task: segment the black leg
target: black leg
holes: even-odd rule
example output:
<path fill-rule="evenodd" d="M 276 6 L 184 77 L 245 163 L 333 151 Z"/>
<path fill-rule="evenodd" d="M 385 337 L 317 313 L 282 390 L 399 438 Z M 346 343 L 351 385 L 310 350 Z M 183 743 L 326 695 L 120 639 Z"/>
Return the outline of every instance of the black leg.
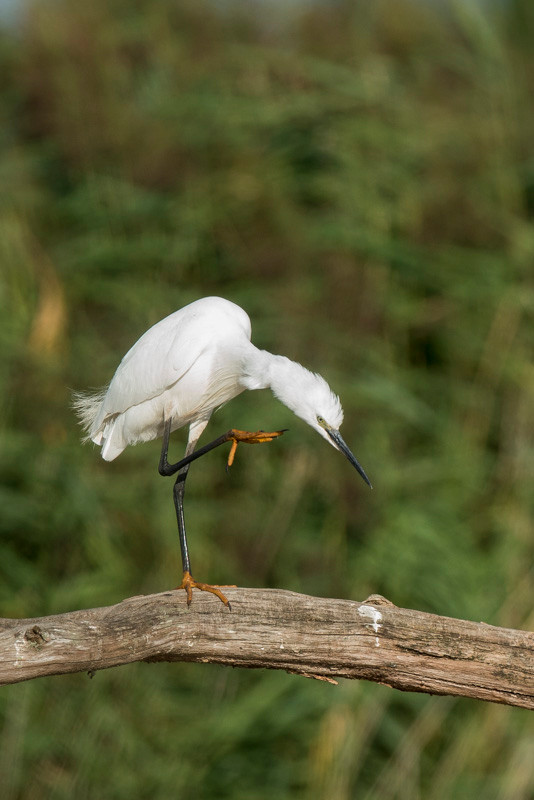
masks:
<path fill-rule="evenodd" d="M 191 573 L 191 568 L 187 542 L 183 504 L 185 489 L 185 483 L 187 476 L 190 462 L 187 457 L 193 452 L 195 442 L 186 448 L 185 458 L 175 464 L 168 464 L 168 451 L 172 420 L 165 421 L 161 454 L 159 465 L 159 471 L 162 476 L 171 476 L 178 471 L 178 475 L 173 490 L 173 498 L 176 512 L 183 569 L 183 573 Z"/>
<path fill-rule="evenodd" d="M 186 533 L 183 504 L 185 489 L 185 483 L 189 468 L 189 463 L 178 474 L 173 490 L 173 496 L 177 519 L 182 560 L 183 572 L 191 574 L 191 568 L 187 542 Z"/>
<path fill-rule="evenodd" d="M 169 464 L 168 459 L 168 450 L 172 420 L 167 420 L 164 425 L 164 430 L 161 454 L 159 465 L 159 473 L 163 476 L 170 476 L 181 470 L 197 459 L 219 446 L 227 442 L 232 441 L 236 446 L 238 441 L 252 443 L 269 442 L 283 433 L 288 429 L 283 429 L 279 431 L 269 432 L 260 431 L 254 432 L 240 431 L 235 429 L 231 429 L 214 440 L 197 450 L 186 451 L 184 458 L 174 464 Z"/>
<path fill-rule="evenodd" d="M 161 455 L 160 454 L 159 471 L 160 475 L 167 476 L 174 474 L 174 471 L 170 470 L 171 465 L 168 464 L 168 451 L 170 435 L 172 420 L 170 419 L 166 421 L 164 419 L 164 430 L 163 435 Z"/>
<path fill-rule="evenodd" d="M 162 447 L 159 465 L 159 473 L 163 476 L 170 476 L 175 474 L 203 455 L 215 448 L 233 439 L 234 437 L 234 431 L 230 430 L 213 441 L 195 451 L 187 452 L 184 458 L 174 464 L 169 464 L 168 459 L 168 452 L 171 424 L 171 419 L 165 422 Z"/>
<path fill-rule="evenodd" d="M 215 448 L 229 441 L 233 442 L 228 462 L 228 467 L 232 463 L 238 441 L 253 443 L 269 441 L 281 435 L 282 431 L 267 433 L 263 431 L 247 432 L 232 429 L 198 450 L 193 450 L 197 441 L 189 442 L 184 458 L 174 464 L 168 464 L 168 452 L 172 420 L 168 419 L 164 424 L 162 447 L 159 464 L 159 473 L 163 476 L 171 476 L 178 473 L 173 490 L 173 496 L 177 519 L 183 569 L 183 579 L 180 587 L 187 592 L 187 604 L 190 605 L 192 597 L 192 589 L 195 588 L 215 594 L 230 610 L 230 603 L 218 587 L 194 581 L 191 575 L 191 568 L 187 542 L 183 505 L 185 489 L 185 483 L 190 465 L 193 461 Z"/>

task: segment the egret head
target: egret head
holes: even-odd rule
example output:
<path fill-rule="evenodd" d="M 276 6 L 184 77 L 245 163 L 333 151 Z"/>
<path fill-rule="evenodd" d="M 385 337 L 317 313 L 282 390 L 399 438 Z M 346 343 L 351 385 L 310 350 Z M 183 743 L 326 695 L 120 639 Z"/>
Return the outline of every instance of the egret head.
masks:
<path fill-rule="evenodd" d="M 339 431 L 343 418 L 343 411 L 339 398 L 330 388 L 328 384 L 319 374 L 311 372 L 302 366 L 283 357 L 276 357 L 282 360 L 271 383 L 271 387 L 275 395 L 298 416 L 306 422 L 347 458 L 371 488 L 371 484 L 365 472 L 343 439 Z"/>

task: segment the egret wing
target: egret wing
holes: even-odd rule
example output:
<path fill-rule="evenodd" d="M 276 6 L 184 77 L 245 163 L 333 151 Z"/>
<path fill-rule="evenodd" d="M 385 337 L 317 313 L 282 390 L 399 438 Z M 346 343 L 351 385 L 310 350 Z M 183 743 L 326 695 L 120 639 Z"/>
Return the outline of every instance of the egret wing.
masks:
<path fill-rule="evenodd" d="M 185 313 L 183 309 L 170 315 L 156 324 L 141 337 L 125 355 L 116 371 L 105 396 L 98 419 L 94 426 L 97 430 L 106 418 L 122 413 L 131 407 L 156 397 L 180 380 L 201 356 L 207 345 L 205 339 L 199 334 L 200 320 Z"/>

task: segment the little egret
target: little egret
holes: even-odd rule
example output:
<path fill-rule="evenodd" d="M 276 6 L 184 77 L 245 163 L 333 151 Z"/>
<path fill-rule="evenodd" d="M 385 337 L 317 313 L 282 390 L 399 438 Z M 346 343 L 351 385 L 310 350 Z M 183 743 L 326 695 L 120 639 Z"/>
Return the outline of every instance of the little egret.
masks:
<path fill-rule="evenodd" d="M 167 477 L 178 473 L 173 491 L 178 527 L 183 569 L 183 580 L 179 588 L 185 589 L 189 606 L 194 588 L 214 593 L 229 608 L 228 600 L 217 586 L 195 582 L 192 577 L 186 535 L 183 506 L 185 483 L 190 463 L 210 450 L 226 442 L 233 442 L 227 464 L 232 463 L 238 442 L 257 443 L 271 441 L 284 431 L 249 432 L 232 429 L 205 446 L 195 451 L 196 445 L 214 410 L 245 390 L 270 388 L 278 399 L 313 428 L 349 460 L 370 487 L 369 479 L 339 433 L 343 412 L 340 401 L 322 377 L 283 356 L 258 349 L 251 342 L 251 324 L 247 313 L 233 302 L 217 297 L 207 297 L 198 300 L 171 314 L 146 331 L 123 358 L 108 387 L 100 392 L 75 395 L 74 406 L 89 439 L 101 447 L 101 457 L 107 461 L 115 459 L 127 446 L 163 437 L 159 467 L 160 474 Z M 170 433 L 189 424 L 188 440 L 184 458 L 173 465 L 167 461 Z"/>

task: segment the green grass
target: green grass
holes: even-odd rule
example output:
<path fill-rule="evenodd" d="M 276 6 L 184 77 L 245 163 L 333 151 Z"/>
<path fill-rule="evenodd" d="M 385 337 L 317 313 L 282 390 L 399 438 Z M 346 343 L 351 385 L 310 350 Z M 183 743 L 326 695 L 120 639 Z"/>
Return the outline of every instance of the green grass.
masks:
<path fill-rule="evenodd" d="M 324 374 L 344 401 L 343 435 L 376 485 L 371 493 L 340 456 L 266 392 L 244 394 L 216 414 L 209 427 L 213 436 L 230 427 L 291 428 L 279 442 L 266 448 L 242 448 L 228 478 L 218 450 L 191 469 L 186 508 L 194 572 L 200 579 L 358 599 L 378 591 L 399 605 L 512 627 L 533 627 L 534 331 L 534 116 L 532 99 L 534 17 L 529 0 L 519 0 L 483 13 L 474 3 L 420 4 L 414 0 L 304 5 L 289 16 L 240 3 L 219 11 L 205 2 L 98 0 L 85 4 L 29 2 L 20 28 L 0 33 L 0 614 L 33 616 L 113 603 L 127 596 L 176 586 L 180 565 L 170 483 L 157 476 L 158 443 L 143 444 L 106 465 L 92 446 L 81 447 L 70 392 L 106 384 L 126 349 L 155 321 L 197 297 L 216 293 L 242 304 L 252 317 L 255 344 L 287 355 Z M 234 671 L 205 665 L 136 665 L 94 676 L 74 675 L 4 688 L 0 694 L 0 772 L 5 800 L 196 797 L 200 800 L 450 798 L 528 799 L 534 794 L 533 724 L 527 712 L 468 701 L 408 695 L 371 684 L 345 682 L 337 688 L 279 673 Z M 177 435 L 172 451 L 180 454 L 186 435 Z"/>

